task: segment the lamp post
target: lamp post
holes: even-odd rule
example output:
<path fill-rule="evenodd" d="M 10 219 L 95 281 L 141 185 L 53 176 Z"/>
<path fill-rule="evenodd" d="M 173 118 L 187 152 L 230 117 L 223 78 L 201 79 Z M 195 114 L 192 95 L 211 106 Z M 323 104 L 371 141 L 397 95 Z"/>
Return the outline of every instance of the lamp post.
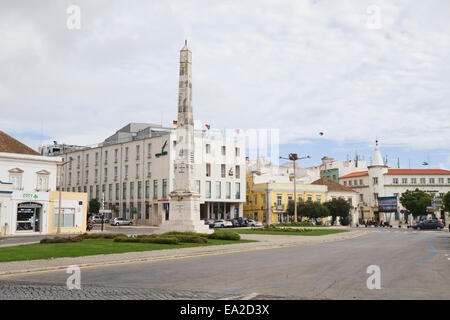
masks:
<path fill-rule="evenodd" d="M 70 160 L 60 163 L 57 164 L 59 169 L 59 194 L 58 213 L 58 219 L 57 230 L 57 234 L 60 234 L 61 230 L 61 211 L 62 185 L 62 167 L 68 163 L 69 163 L 74 159 L 71 157 L 68 159 Z"/>
<path fill-rule="evenodd" d="M 296 153 L 290 153 L 288 158 L 285 158 L 280 156 L 279 158 L 293 161 L 294 181 L 294 222 L 297 222 L 297 203 L 296 184 L 296 161 L 299 160 L 310 158 L 312 157 L 308 155 L 308 156 L 303 157 L 299 158 L 298 157 Z"/>

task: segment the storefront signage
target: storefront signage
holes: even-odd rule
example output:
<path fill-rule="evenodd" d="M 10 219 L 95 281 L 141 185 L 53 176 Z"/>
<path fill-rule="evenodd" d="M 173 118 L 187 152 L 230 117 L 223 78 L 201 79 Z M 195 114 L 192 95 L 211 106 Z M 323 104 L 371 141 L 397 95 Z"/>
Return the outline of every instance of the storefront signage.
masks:
<path fill-rule="evenodd" d="M 23 193 L 22 198 L 25 199 L 37 199 L 39 198 L 38 194 L 27 193 Z"/>

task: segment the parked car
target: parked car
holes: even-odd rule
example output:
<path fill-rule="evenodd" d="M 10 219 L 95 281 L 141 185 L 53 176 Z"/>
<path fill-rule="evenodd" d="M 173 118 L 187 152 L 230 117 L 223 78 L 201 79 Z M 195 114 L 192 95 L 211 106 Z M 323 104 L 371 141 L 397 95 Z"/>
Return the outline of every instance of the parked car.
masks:
<path fill-rule="evenodd" d="M 248 226 L 251 227 L 263 227 L 263 224 L 261 222 L 253 220 L 248 220 Z"/>
<path fill-rule="evenodd" d="M 248 218 L 244 217 L 239 217 L 237 218 L 239 223 L 240 227 L 244 227 L 248 226 Z"/>
<path fill-rule="evenodd" d="M 233 225 L 231 221 L 229 220 L 216 220 L 214 223 L 213 227 L 216 228 L 223 228 L 232 227 Z"/>
<path fill-rule="evenodd" d="M 93 215 L 91 219 L 96 223 L 101 224 L 102 222 L 102 215 Z M 108 223 L 109 221 L 109 219 L 108 218 L 104 218 L 104 223 Z"/>
<path fill-rule="evenodd" d="M 233 225 L 233 227 L 239 227 L 241 226 L 239 221 L 238 218 L 233 218 L 231 221 Z"/>
<path fill-rule="evenodd" d="M 204 219 L 204 224 L 206 225 L 210 225 L 214 223 L 214 219 Z"/>
<path fill-rule="evenodd" d="M 420 230 L 423 229 L 433 229 L 442 230 L 444 227 L 443 222 L 436 219 L 432 219 L 428 220 L 425 220 L 415 224 L 411 227 L 414 229 Z"/>
<path fill-rule="evenodd" d="M 132 222 L 133 221 L 129 220 L 123 218 L 117 217 L 112 219 L 110 224 L 113 225 L 117 226 L 122 225 L 132 225 Z"/>

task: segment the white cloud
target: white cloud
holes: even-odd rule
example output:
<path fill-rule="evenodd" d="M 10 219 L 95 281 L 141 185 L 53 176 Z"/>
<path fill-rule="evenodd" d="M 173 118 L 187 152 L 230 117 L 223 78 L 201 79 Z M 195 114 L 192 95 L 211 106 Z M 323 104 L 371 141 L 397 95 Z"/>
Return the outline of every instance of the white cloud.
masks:
<path fill-rule="evenodd" d="M 77 1 L 81 9 L 81 31 L 71 31 L 66 28 L 66 9 L 71 1 L 52 1 L 44 7 L 40 1 L 18 1 L 0 4 L 0 62 L 2 66 L 0 86 L 1 129 L 14 132 L 31 131 L 40 132 L 44 122 L 44 134 L 68 143 L 87 144 L 99 142 L 125 124 L 132 121 L 164 122 L 168 125 L 176 116 L 178 73 L 178 51 L 187 37 L 193 54 L 195 117 L 211 123 L 213 127 L 266 128 L 280 127 L 282 142 L 293 142 L 316 138 L 319 131 L 325 132 L 324 137 L 339 142 L 373 141 L 376 135 L 387 145 L 397 145 L 414 149 L 450 148 L 449 102 L 450 68 L 448 61 L 450 50 L 450 22 L 447 17 L 450 7 L 448 2 L 435 0 L 424 3 L 405 1 L 276 1 L 159 1 L 135 1 L 131 7 L 127 2 L 85 1 Z M 377 4 L 381 10 L 381 30 L 371 30 L 366 27 L 367 6 Z"/>

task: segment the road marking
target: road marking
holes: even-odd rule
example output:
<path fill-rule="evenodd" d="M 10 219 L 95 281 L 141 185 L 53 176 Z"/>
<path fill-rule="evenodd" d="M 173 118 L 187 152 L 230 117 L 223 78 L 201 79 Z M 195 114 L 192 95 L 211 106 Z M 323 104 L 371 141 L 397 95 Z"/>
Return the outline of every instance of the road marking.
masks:
<path fill-rule="evenodd" d="M 245 296 L 240 300 L 249 300 L 253 298 L 254 298 L 260 294 L 257 293 L 252 293 L 250 294 Z"/>
<path fill-rule="evenodd" d="M 427 238 L 428 242 L 429 243 L 432 250 L 432 252 L 427 256 L 419 259 L 414 262 L 416 263 L 421 262 L 427 260 L 431 258 L 435 255 L 436 255 L 437 250 L 436 249 L 432 243 L 430 238 Z"/>
<path fill-rule="evenodd" d="M 249 300 L 253 298 L 254 298 L 260 294 L 257 293 L 251 293 L 247 295 L 232 296 L 225 298 L 221 299 L 224 300 Z"/>

